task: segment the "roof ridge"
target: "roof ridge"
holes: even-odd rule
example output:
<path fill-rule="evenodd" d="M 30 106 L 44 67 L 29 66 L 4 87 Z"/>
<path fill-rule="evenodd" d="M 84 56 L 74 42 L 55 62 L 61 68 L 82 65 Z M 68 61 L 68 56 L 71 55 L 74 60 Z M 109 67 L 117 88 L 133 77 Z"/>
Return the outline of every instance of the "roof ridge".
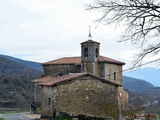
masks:
<path fill-rule="evenodd" d="M 60 82 L 66 81 L 70 79 L 72 79 L 78 77 L 82 75 L 85 75 L 87 73 L 80 73 L 82 74 L 69 75 L 69 74 L 61 76 L 62 77 L 58 77 L 46 82 L 41 83 L 43 82 L 37 84 L 42 85 L 50 86 L 54 84 L 58 84 Z M 56 80 L 56 81 L 55 82 L 55 80 Z M 52 83 L 49 83 L 50 82 Z"/>
<path fill-rule="evenodd" d="M 57 78 L 54 78 L 50 80 L 48 80 L 44 82 L 39 82 L 38 85 L 40 85 L 44 86 L 42 85 L 47 86 L 53 86 L 58 84 L 62 82 L 68 82 L 69 80 L 73 80 L 72 79 L 81 77 L 85 75 L 89 75 L 93 77 L 96 77 L 97 79 L 101 79 L 102 82 L 106 82 L 113 85 L 121 86 L 122 85 L 108 80 L 102 77 L 96 75 L 92 73 L 83 72 L 85 73 L 76 74 L 72 75 L 74 74 L 71 75 L 67 74 L 69 75 L 65 75 Z"/>
<path fill-rule="evenodd" d="M 64 57 L 60 58 L 50 61 L 43 63 L 41 64 L 43 65 L 58 64 L 81 64 L 81 56 L 76 56 L 72 57 Z M 98 60 L 99 62 L 103 62 L 112 63 L 124 65 L 125 63 L 115 59 L 107 57 L 100 55 L 99 54 Z"/>

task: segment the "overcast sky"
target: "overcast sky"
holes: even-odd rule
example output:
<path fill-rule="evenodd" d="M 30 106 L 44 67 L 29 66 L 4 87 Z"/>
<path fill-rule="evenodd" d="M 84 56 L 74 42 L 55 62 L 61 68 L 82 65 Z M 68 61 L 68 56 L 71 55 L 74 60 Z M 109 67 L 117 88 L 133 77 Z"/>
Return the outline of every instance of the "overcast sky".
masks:
<path fill-rule="evenodd" d="M 98 13 L 92 12 L 85 10 L 85 4 L 93 3 L 93 0 L 82 0 L 78 1 L 74 0 L 0 0 L 0 54 L 8 55 L 22 59 L 27 60 L 39 62 L 44 62 L 63 57 L 80 56 L 81 52 L 80 53 L 81 48 L 80 43 L 85 41 L 88 39 L 89 29 L 89 25 L 92 25 L 91 29 L 92 39 L 96 41 L 101 43 L 100 50 L 100 54 L 104 56 L 119 60 L 126 63 L 125 68 L 130 67 L 133 59 L 133 54 L 137 52 L 137 48 L 129 43 L 117 43 L 116 40 L 120 39 L 120 36 L 123 31 L 123 27 L 111 25 L 107 26 L 102 24 L 97 25 L 97 23 L 92 22 L 102 14 Z"/>

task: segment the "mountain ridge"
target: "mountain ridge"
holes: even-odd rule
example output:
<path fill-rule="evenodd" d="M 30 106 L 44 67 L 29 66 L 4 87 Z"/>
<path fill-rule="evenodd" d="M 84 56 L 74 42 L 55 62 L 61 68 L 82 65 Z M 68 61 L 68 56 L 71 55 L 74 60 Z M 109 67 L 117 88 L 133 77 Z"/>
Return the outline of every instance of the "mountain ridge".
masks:
<path fill-rule="evenodd" d="M 43 71 L 43 67 L 42 67 L 41 63 L 30 61 L 24 60 L 17 58 L 11 56 L 5 55 L 0 54 L 0 57 L 6 58 L 7 59 L 13 61 L 22 65 L 26 65 L 24 66 L 31 68 L 36 69 L 42 72 Z"/>
<path fill-rule="evenodd" d="M 123 76 L 123 85 L 124 89 L 131 91 L 137 91 L 142 92 L 146 90 L 151 88 L 155 88 L 156 87 L 152 84 L 144 80 L 134 78 L 126 76 Z"/>
<path fill-rule="evenodd" d="M 139 68 L 129 71 L 124 72 L 123 75 L 126 76 L 138 79 L 141 79 L 149 82 L 150 83 L 154 84 L 153 85 L 158 87 L 159 86 L 160 88 L 160 69 L 156 68 L 149 67 L 145 68 L 141 68 L 143 69 Z"/>

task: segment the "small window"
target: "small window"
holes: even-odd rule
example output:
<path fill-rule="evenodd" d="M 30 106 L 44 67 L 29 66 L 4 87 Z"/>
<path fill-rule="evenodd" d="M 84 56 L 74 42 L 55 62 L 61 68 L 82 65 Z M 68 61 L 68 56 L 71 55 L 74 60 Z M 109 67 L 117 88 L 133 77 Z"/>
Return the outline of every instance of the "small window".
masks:
<path fill-rule="evenodd" d="M 109 77 L 109 81 L 110 79 L 110 74 L 108 75 Z"/>
<path fill-rule="evenodd" d="M 98 57 L 98 49 L 97 47 L 95 53 L 96 51 L 96 57 Z"/>
<path fill-rule="evenodd" d="M 60 77 L 64 74 L 60 73 L 59 73 L 55 76 Z"/>
<path fill-rule="evenodd" d="M 116 80 L 116 72 L 114 72 L 114 80 Z"/>
<path fill-rule="evenodd" d="M 84 51 L 84 56 L 87 57 L 88 57 L 88 48 L 85 48 Z"/>
<path fill-rule="evenodd" d="M 48 105 L 51 105 L 51 98 L 48 98 Z"/>

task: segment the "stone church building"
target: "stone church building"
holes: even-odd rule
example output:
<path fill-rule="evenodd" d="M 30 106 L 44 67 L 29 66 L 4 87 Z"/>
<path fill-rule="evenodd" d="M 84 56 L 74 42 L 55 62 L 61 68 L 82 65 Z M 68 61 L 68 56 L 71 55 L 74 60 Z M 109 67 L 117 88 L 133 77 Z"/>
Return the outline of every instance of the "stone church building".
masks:
<path fill-rule="evenodd" d="M 66 57 L 47 62 L 43 63 L 44 72 L 43 77 L 32 81 L 40 86 L 41 93 L 40 97 L 41 107 L 41 118 L 47 118 L 59 116 L 64 116 L 62 115 L 67 114 L 73 118 L 82 115 L 90 117 L 99 117 L 104 118 L 111 117 L 115 119 L 118 119 L 120 101 L 122 104 L 122 109 L 126 109 L 128 104 L 128 94 L 123 90 L 122 77 L 122 68 L 125 63 L 100 55 L 100 43 L 90 39 L 81 43 L 81 57 Z M 123 93 L 121 100 L 118 96 L 118 91 Z"/>

